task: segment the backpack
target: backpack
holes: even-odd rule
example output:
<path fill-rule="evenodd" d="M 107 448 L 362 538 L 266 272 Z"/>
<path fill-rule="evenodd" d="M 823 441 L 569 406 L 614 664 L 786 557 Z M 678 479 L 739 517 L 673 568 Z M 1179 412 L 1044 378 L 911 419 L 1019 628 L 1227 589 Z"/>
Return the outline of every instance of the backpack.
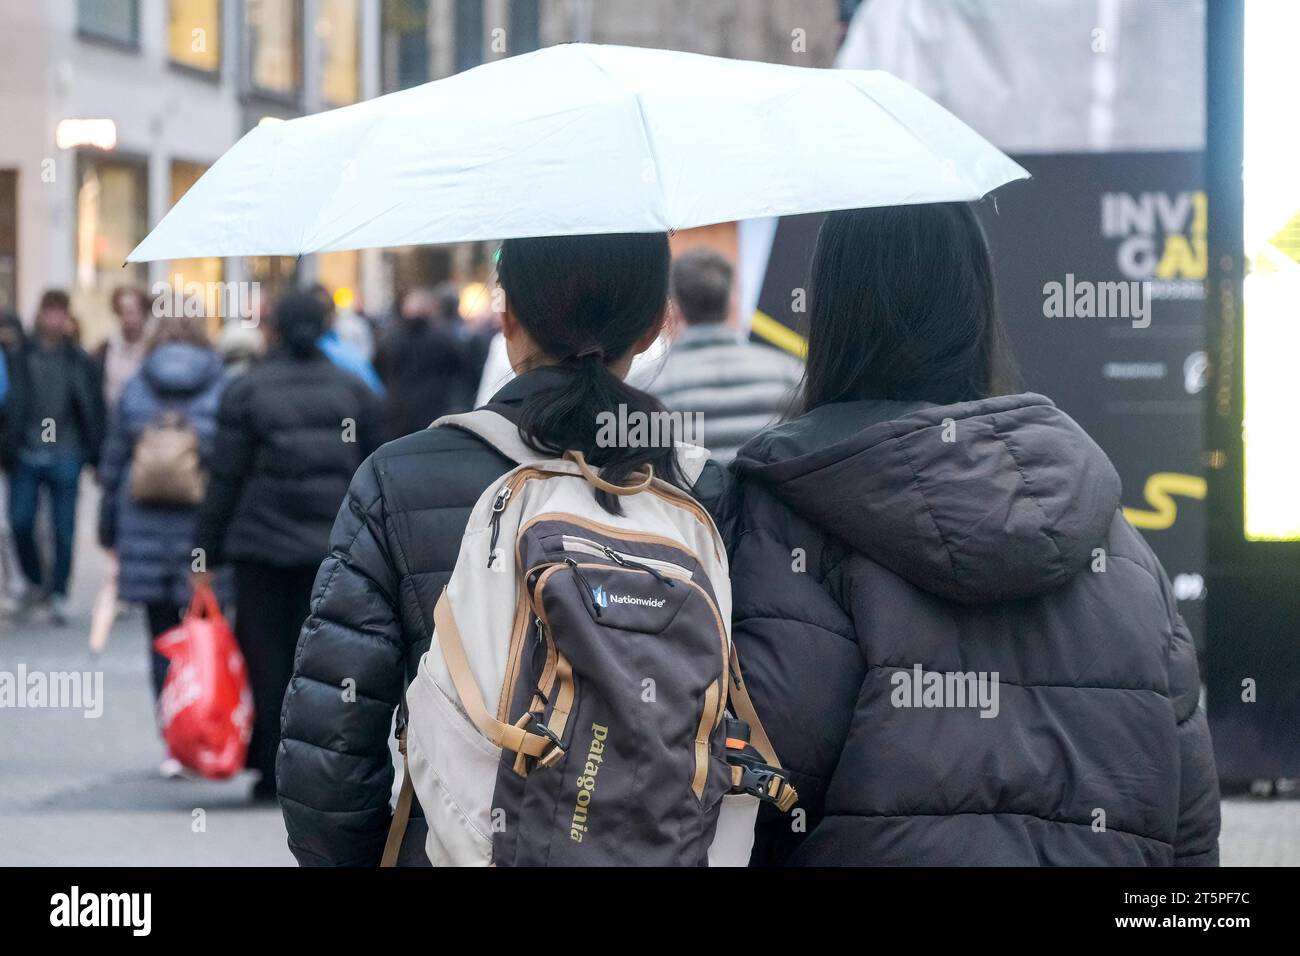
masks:
<path fill-rule="evenodd" d="M 201 463 L 199 436 L 193 426 L 178 411 L 167 411 L 143 429 L 133 449 L 130 472 L 130 496 L 135 503 L 147 505 L 197 506 L 203 502 L 207 484 L 207 474 Z"/>
<path fill-rule="evenodd" d="M 471 512 L 452 576 L 434 608 L 434 638 L 406 692 L 406 721 L 398 736 L 406 769 L 383 864 L 395 865 L 414 795 L 418 795 L 428 827 L 425 850 L 434 866 L 747 865 L 760 799 L 788 811 L 797 798 L 753 710 L 730 639 L 731 596 L 725 547 L 709 513 L 688 494 L 648 472 L 626 487 L 609 484 L 576 451 L 548 460 L 525 444 L 513 423 L 487 409 L 439 419 L 433 426 L 470 430 L 519 465 L 483 493 Z M 692 485 L 708 457 L 703 449 L 680 444 L 677 459 Z M 610 516 L 596 502 L 595 488 L 617 496 L 624 514 Z"/>

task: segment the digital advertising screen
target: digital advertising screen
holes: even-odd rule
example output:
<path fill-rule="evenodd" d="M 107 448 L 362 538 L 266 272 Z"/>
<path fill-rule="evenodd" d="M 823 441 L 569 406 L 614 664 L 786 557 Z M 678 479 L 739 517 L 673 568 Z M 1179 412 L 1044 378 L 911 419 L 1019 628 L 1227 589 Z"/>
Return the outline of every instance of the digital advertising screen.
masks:
<path fill-rule="evenodd" d="M 1282 0 L 1245 3 L 1242 166 L 1244 273 L 1242 313 L 1243 461 L 1243 525 L 1246 538 L 1252 541 L 1300 540 L 1300 496 L 1296 483 L 1299 398 L 1296 377 L 1300 353 L 1300 128 L 1295 80 L 1296 37 L 1300 35 L 1300 3 Z"/>

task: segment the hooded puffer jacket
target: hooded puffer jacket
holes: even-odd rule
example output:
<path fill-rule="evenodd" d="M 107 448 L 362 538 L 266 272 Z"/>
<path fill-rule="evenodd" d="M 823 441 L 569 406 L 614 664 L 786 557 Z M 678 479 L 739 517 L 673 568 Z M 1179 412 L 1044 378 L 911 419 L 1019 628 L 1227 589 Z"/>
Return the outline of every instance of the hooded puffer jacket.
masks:
<path fill-rule="evenodd" d="M 182 605 L 188 602 L 197 506 L 141 504 L 133 500 L 130 489 L 131 458 L 143 431 L 168 412 L 177 412 L 198 436 L 200 460 L 204 468 L 211 468 L 217 423 L 217 407 L 225 379 L 223 365 L 214 351 L 184 342 L 161 345 L 147 358 L 140 372 L 129 380 L 114 411 L 101 467 L 102 494 L 98 532 L 101 546 L 119 551 L 119 596 L 122 600 Z"/>
<path fill-rule="evenodd" d="M 1219 793 L 1192 643 L 1157 559 L 1119 511 L 1119 477 L 1103 452 L 1069 417 L 1040 395 L 1025 394 L 943 407 L 883 402 L 827 405 L 753 439 L 737 458 L 739 506 L 733 557 L 734 636 L 745 679 L 782 762 L 792 769 L 806 817 L 803 827 L 765 813 L 753 862 L 822 865 L 1182 865 L 1218 863 Z"/>

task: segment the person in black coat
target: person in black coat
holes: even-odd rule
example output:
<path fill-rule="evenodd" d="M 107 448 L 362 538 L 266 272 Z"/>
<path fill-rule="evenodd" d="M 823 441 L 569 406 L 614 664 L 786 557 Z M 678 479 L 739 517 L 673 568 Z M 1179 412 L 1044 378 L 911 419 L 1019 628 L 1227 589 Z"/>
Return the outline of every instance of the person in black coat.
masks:
<path fill-rule="evenodd" d="M 458 298 L 455 287 L 445 284 L 437 290 L 413 289 L 404 295 L 398 317 L 386 331 L 377 350 L 375 366 L 386 390 L 383 411 L 384 439 L 391 440 L 423 429 L 442 415 L 468 410 L 472 405 L 478 377 L 474 371 L 458 310 Z"/>
<path fill-rule="evenodd" d="M 127 380 L 113 414 L 100 472 L 102 490 L 98 534 L 101 546 L 118 554 L 118 599 L 145 604 L 154 694 L 158 698 L 167 670 L 167 659 L 153 648 L 153 640 L 177 625 L 189 599 L 197 507 L 177 502 L 162 503 L 137 501 L 132 493 L 132 460 L 138 443 L 147 430 L 171 415 L 197 436 L 200 466 L 206 471 L 212 470 L 219 398 L 226 380 L 222 362 L 206 339 L 206 318 L 165 316 L 154 320 L 139 373 Z"/>
<path fill-rule="evenodd" d="M 46 602 L 51 619 L 58 624 L 66 621 L 66 596 L 73 563 L 77 503 L 81 471 L 98 465 L 106 418 L 99 371 L 92 358 L 72 339 L 74 324 L 66 292 L 50 289 L 41 298 L 33 335 L 9 365 L 11 382 L 0 420 L 0 464 L 9 474 L 9 517 L 19 561 L 31 595 Z M 43 573 L 43 562 L 36 538 L 36 516 L 42 488 L 49 497 L 55 544 L 48 580 Z"/>
<path fill-rule="evenodd" d="M 330 554 L 320 568 L 284 706 L 277 782 L 291 850 L 302 865 L 376 865 L 380 860 L 391 818 L 390 801 L 394 774 L 388 740 L 394 713 L 432 637 L 434 604 L 453 570 L 470 510 L 481 494 L 515 465 L 473 434 L 452 427 L 421 430 L 384 446 L 358 470 L 331 536 Z M 609 482 L 621 483 L 648 460 L 658 476 L 677 476 L 672 448 L 599 447 L 597 413 L 626 405 L 631 412 L 662 412 L 659 403 L 622 383 L 633 358 L 659 335 L 667 303 L 669 252 L 664 234 L 508 240 L 502 247 L 499 275 L 509 303 L 503 325 L 517 378 L 496 393 L 488 406 L 518 423 L 527 441 L 556 457 L 568 448 L 581 449 Z M 725 528 L 724 474 L 710 461 L 691 491 Z M 416 806 L 398 862 L 427 865 L 421 814 Z M 343 681 L 355 679 L 354 694 L 344 696 Z"/>
<path fill-rule="evenodd" d="M 326 319 L 326 308 L 310 293 L 291 293 L 278 304 L 273 331 L 279 344 L 269 356 L 229 384 L 221 398 L 209 488 L 197 519 L 196 540 L 208 570 L 228 562 L 233 564 L 236 593 L 236 637 L 248 665 L 256 715 L 247 765 L 262 772 L 254 796 L 268 798 L 274 794 L 274 761 L 279 738 L 279 708 L 292 670 L 295 641 L 305 618 L 315 570 L 329 550 L 329 532 L 355 470 L 377 445 L 377 401 L 362 380 L 337 368 L 316 346 Z"/>
<path fill-rule="evenodd" d="M 1213 865 L 1218 859 L 1219 793 L 1193 645 L 1160 564 L 1120 511 L 1120 482 L 1106 455 L 1068 416 L 1039 394 L 1003 394 L 1007 377 L 985 239 L 968 205 L 944 204 L 832 213 L 822 228 L 814 263 L 804 414 L 749 441 L 735 461 L 739 502 L 732 561 L 734 638 L 745 678 L 776 750 L 793 775 L 806 816 L 803 829 L 767 813 L 761 816 L 753 863 L 820 865 Z"/>

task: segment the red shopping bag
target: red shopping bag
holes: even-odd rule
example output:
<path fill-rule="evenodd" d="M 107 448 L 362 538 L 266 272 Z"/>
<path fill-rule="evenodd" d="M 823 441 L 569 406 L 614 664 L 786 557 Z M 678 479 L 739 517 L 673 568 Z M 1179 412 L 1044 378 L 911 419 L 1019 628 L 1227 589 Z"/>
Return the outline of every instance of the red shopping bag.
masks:
<path fill-rule="evenodd" d="M 191 605 L 180 625 L 157 638 L 155 648 L 171 662 L 159 701 L 159 723 L 170 753 L 184 765 L 211 779 L 223 779 L 242 770 L 252 730 L 253 704 L 246 668 L 232 631 L 222 613 L 212 587 L 202 584 L 195 591 Z"/>

